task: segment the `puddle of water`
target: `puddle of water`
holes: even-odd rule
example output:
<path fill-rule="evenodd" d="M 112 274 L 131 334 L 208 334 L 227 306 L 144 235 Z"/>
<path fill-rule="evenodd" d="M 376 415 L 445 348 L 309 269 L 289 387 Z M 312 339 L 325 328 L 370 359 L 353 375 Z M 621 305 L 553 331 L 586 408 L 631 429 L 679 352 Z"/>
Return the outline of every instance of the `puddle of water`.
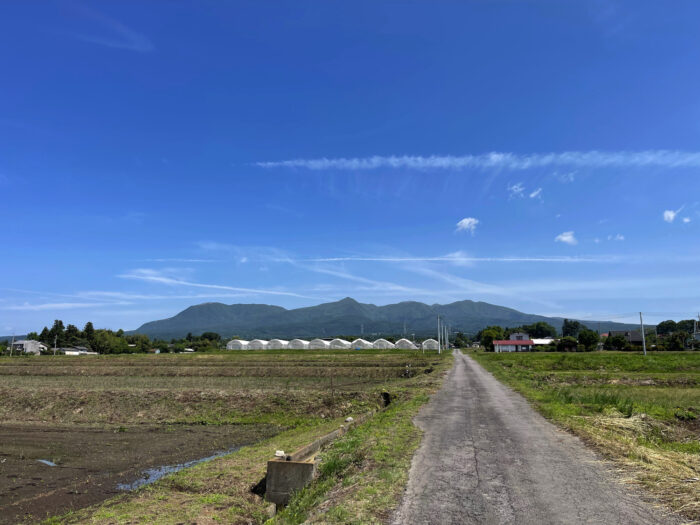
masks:
<path fill-rule="evenodd" d="M 42 459 L 38 459 L 37 461 L 51 467 L 55 467 L 58 465 L 48 460 Z"/>
<path fill-rule="evenodd" d="M 155 482 L 166 475 L 174 473 L 197 464 L 212 460 L 219 457 L 232 453 L 243 447 L 237 446 L 226 450 L 217 452 L 209 456 L 179 464 L 173 465 L 167 465 L 148 469 L 142 472 L 142 476 L 130 483 L 121 483 L 117 485 L 116 489 L 126 491 L 133 490 Z"/>

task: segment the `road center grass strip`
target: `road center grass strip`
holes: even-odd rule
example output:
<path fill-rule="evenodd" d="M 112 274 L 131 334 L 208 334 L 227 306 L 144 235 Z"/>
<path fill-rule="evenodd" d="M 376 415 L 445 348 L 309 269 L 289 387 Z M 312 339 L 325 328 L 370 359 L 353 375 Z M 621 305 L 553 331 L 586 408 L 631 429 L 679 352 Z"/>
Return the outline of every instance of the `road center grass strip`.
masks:
<path fill-rule="evenodd" d="M 689 519 L 700 520 L 700 391 L 697 386 L 700 381 L 700 352 L 656 352 L 645 356 L 628 352 L 563 353 L 493 353 L 471 352 L 471 356 L 500 380 L 525 396 L 545 416 L 576 434 L 623 468 L 626 480 L 644 488 L 660 501 Z"/>

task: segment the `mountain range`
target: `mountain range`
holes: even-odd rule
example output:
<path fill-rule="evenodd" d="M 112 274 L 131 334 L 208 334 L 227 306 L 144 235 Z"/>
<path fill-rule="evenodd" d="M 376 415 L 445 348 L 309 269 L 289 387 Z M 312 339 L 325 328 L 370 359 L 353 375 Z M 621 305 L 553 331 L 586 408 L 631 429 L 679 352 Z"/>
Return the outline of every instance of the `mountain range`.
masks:
<path fill-rule="evenodd" d="M 215 332 L 226 338 L 237 336 L 245 339 L 256 338 L 302 338 L 329 337 L 343 335 L 363 335 L 369 337 L 385 335 L 414 334 L 418 336 L 430 336 L 435 334 L 438 315 L 448 324 L 453 332 L 461 331 L 467 334 L 474 334 L 486 326 L 494 325 L 512 327 L 544 321 L 561 331 L 564 318 L 528 314 L 509 308 L 488 303 L 465 300 L 443 305 L 409 301 L 382 306 L 361 303 L 349 297 L 336 302 L 325 303 L 310 307 L 291 309 L 265 304 L 237 304 L 207 303 L 191 306 L 170 318 L 148 322 L 130 333 L 145 334 L 152 338 L 168 339 L 185 337 L 189 333 L 199 335 L 205 332 Z M 633 325 L 604 321 L 579 321 L 590 328 L 604 332 L 614 329 L 631 329 Z"/>

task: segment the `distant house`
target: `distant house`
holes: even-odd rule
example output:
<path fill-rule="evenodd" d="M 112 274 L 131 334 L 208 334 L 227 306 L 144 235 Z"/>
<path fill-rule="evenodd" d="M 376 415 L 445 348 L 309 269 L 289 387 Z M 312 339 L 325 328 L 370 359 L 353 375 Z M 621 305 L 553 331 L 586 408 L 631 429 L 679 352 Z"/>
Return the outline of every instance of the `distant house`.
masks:
<path fill-rule="evenodd" d="M 529 335 L 521 332 L 518 332 L 511 334 L 509 340 L 494 340 L 493 343 L 495 352 L 516 352 L 531 351 L 535 344 L 533 340 L 529 339 Z"/>
<path fill-rule="evenodd" d="M 609 333 L 609 337 L 621 336 L 625 338 L 629 343 L 634 344 L 642 344 L 642 335 L 640 330 L 611 330 Z"/>
<path fill-rule="evenodd" d="M 38 341 L 32 340 L 19 340 L 12 343 L 12 351 L 17 352 L 21 352 L 29 354 L 39 355 L 43 351 L 48 351 L 48 346 Z"/>

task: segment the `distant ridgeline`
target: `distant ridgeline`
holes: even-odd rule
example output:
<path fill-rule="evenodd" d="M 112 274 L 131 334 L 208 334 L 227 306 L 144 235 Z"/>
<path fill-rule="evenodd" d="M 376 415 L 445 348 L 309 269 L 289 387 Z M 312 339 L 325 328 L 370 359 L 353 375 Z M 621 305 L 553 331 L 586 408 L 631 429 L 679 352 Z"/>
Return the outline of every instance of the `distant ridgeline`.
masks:
<path fill-rule="evenodd" d="M 544 321 L 561 331 L 564 319 L 523 313 L 513 309 L 487 303 L 466 300 L 444 305 L 429 305 L 418 302 L 404 302 L 383 306 L 359 303 L 350 297 L 339 301 L 299 309 L 286 309 L 279 306 L 259 304 L 238 304 L 206 303 L 189 307 L 171 318 L 149 322 L 129 333 L 142 334 L 161 339 L 183 338 L 189 333 L 197 335 L 207 332 L 215 332 L 226 338 L 233 336 L 245 338 L 301 338 L 334 337 L 340 334 L 352 334 L 372 336 L 397 334 L 421 337 L 433 336 L 436 331 L 436 318 L 438 314 L 452 331 L 473 334 L 488 326 L 514 327 Z M 586 327 L 603 332 L 636 328 L 636 325 L 601 321 L 580 321 Z"/>

